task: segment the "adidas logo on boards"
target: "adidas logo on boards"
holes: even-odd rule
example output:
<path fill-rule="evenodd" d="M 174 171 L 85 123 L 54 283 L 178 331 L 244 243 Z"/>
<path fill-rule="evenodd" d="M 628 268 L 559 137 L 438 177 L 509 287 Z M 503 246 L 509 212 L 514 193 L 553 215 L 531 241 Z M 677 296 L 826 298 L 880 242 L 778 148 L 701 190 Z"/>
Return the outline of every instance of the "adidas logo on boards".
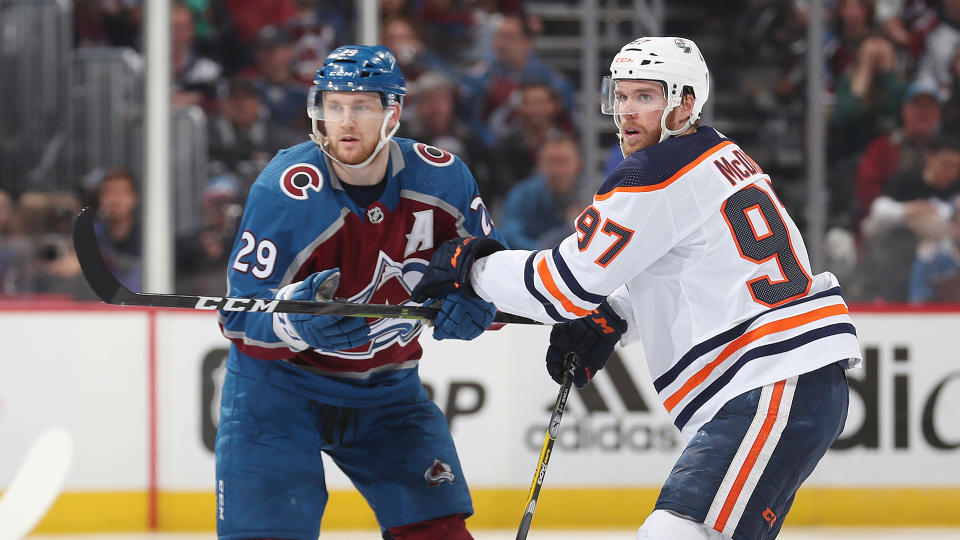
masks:
<path fill-rule="evenodd" d="M 652 386 L 641 388 L 620 355 L 616 350 L 595 381 L 581 389 L 574 388 L 574 393 L 577 397 L 568 401 L 555 446 L 565 451 L 596 450 L 607 452 L 641 452 L 660 451 L 673 452 L 682 445 L 679 432 L 665 416 L 653 414 L 653 408 L 660 406 Z M 529 450 L 536 452 L 542 447 L 545 425 L 538 423 L 528 427 L 524 436 L 524 443 Z M 549 413 L 553 410 L 554 405 L 552 401 L 543 408 Z"/>

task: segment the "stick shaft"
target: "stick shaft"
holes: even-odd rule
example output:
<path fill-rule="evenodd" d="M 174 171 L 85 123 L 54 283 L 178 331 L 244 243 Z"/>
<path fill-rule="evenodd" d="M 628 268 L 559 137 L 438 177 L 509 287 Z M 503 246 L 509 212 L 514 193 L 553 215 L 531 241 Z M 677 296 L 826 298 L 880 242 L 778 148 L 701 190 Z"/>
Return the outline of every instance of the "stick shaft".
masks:
<path fill-rule="evenodd" d="M 569 352 L 566 358 L 565 372 L 555 406 L 546 433 L 533 480 L 527 499 L 524 513 L 518 531 L 516 540 L 525 540 L 529 531 L 554 443 L 557 437 L 560 423 L 571 388 L 573 379 L 573 375 L 578 363 L 576 352 Z"/>
<path fill-rule="evenodd" d="M 76 253 L 85 278 L 99 298 L 108 304 L 153 307 L 180 308 L 213 311 L 219 310 L 241 312 L 297 313 L 374 318 L 435 319 L 440 310 L 435 307 L 350 303 L 339 300 L 324 302 L 300 300 L 282 300 L 271 298 L 234 298 L 230 297 L 142 293 L 132 291 L 119 282 L 107 265 L 99 247 L 94 229 L 91 208 L 84 208 L 75 221 L 73 236 Z M 520 324 L 541 324 L 530 319 L 507 313 L 498 312 L 493 322 Z"/>

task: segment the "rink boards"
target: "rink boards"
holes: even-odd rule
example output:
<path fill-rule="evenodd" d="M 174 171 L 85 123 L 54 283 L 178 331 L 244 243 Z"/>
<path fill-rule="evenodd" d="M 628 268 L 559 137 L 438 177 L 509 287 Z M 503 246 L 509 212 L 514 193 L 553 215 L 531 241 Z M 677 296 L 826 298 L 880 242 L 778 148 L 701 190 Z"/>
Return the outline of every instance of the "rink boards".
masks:
<path fill-rule="evenodd" d="M 0 393 L 0 490 L 8 484 L 32 441 L 49 425 L 65 425 L 75 436 L 76 455 L 64 491 L 39 530 L 50 532 L 125 530 L 211 530 L 215 515 L 213 443 L 227 341 L 220 335 L 214 314 L 180 310 L 153 310 L 77 304 L 0 304 L 0 323 L 4 344 Z M 864 368 L 851 371 L 852 400 L 846 430 L 799 495 L 787 523 L 837 525 L 960 525 L 960 398 L 960 309 L 931 312 L 853 310 L 866 360 Z M 437 404 L 447 413 L 475 504 L 474 528 L 511 528 L 519 521 L 557 389 L 543 368 L 548 327 L 509 326 L 469 342 L 436 342 L 425 335 L 421 375 Z M 571 395 L 537 509 L 536 527 L 629 527 L 638 525 L 652 508 L 660 485 L 680 450 L 680 437 L 660 407 L 645 367 L 642 346 L 623 348 L 589 388 Z M 328 462 L 330 499 L 323 525 L 328 529 L 375 527 L 374 517 L 346 478 Z"/>

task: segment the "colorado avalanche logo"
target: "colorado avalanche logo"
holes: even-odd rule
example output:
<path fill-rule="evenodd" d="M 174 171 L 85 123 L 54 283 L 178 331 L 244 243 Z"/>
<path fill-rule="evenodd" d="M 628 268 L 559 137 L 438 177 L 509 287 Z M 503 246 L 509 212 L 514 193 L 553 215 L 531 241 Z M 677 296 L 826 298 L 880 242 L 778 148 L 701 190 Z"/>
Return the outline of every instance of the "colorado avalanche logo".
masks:
<path fill-rule="evenodd" d="M 429 262 L 423 259 L 412 258 L 397 262 L 381 251 L 371 282 L 362 290 L 347 300 L 353 303 L 381 303 L 383 300 L 374 300 L 374 295 L 379 292 L 381 296 L 392 289 L 399 296 L 408 298 L 411 291 L 420 280 Z M 350 359 L 363 359 L 372 358 L 377 351 L 385 349 L 396 343 L 405 345 L 413 341 L 420 333 L 423 327 L 422 320 L 383 318 L 370 324 L 370 342 L 365 346 L 356 349 L 336 351 L 322 351 L 322 354 Z"/>
<path fill-rule="evenodd" d="M 290 197 L 299 200 L 306 200 L 308 197 L 307 189 L 320 192 L 323 182 L 322 174 L 316 166 L 306 163 L 298 163 L 287 168 L 280 176 L 280 187 L 285 194 Z"/>
<path fill-rule="evenodd" d="M 427 487 L 431 488 L 436 487 L 445 482 L 453 485 L 456 481 L 456 477 L 451 471 L 451 467 L 447 464 L 435 458 L 433 464 L 424 472 L 424 477 L 427 482 Z"/>
<path fill-rule="evenodd" d="M 422 159 L 428 163 L 438 167 L 445 167 L 451 165 L 455 159 L 451 153 L 433 146 L 426 145 L 422 143 L 415 143 L 413 147 L 417 155 Z"/>
<path fill-rule="evenodd" d="M 692 49 L 688 42 L 682 38 L 675 38 L 675 45 L 685 53 L 689 54 Z"/>

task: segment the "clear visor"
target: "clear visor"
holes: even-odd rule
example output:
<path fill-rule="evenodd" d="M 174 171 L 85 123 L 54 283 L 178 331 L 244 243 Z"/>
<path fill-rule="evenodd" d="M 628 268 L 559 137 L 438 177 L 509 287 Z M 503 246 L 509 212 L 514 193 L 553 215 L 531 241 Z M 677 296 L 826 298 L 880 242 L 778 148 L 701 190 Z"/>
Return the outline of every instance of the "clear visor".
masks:
<path fill-rule="evenodd" d="M 325 91 L 314 86 L 309 89 L 307 104 L 307 112 L 309 117 L 315 120 L 337 122 L 352 119 L 361 121 L 373 118 L 382 119 L 386 112 L 379 94 L 370 92 L 347 92 Z"/>
<path fill-rule="evenodd" d="M 609 76 L 605 76 L 602 81 L 601 92 L 601 113 L 609 115 L 618 115 L 642 113 L 663 110 L 667 108 L 667 102 L 663 92 L 662 84 L 635 80 L 613 79 Z"/>

